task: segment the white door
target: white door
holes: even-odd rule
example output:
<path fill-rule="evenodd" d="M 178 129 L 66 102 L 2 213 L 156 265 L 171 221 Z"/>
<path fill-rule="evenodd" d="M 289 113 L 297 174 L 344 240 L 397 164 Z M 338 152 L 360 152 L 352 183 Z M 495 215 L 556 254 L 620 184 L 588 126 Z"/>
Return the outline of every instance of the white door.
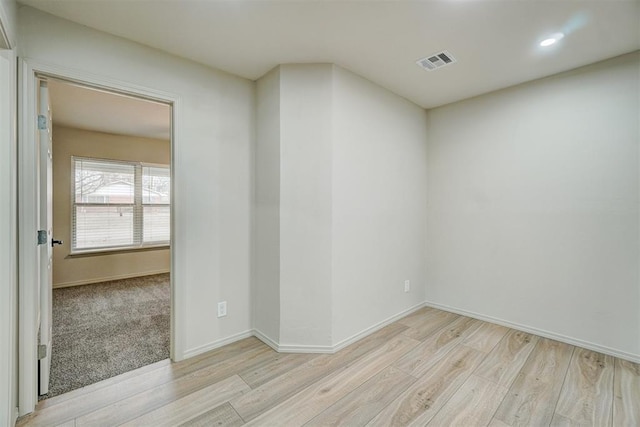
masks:
<path fill-rule="evenodd" d="M 40 253 L 40 306 L 39 373 L 39 395 L 48 393 L 51 361 L 52 327 L 52 254 L 54 241 L 52 233 L 52 198 L 53 194 L 52 181 L 52 119 L 47 84 L 46 80 L 40 80 L 39 96 L 38 127 L 40 154 L 40 207 L 39 230 L 47 234 L 41 238 Z"/>

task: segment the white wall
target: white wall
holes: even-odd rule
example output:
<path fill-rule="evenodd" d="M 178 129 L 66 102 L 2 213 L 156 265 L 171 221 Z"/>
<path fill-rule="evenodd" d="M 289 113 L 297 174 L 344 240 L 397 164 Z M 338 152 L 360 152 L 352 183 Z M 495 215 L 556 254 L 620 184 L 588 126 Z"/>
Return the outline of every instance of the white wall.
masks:
<path fill-rule="evenodd" d="M 280 342 L 280 71 L 277 67 L 257 81 L 256 129 L 255 167 L 254 248 L 254 267 L 252 281 L 253 325 L 256 330 L 275 344 Z"/>
<path fill-rule="evenodd" d="M 254 83 L 138 44 L 51 16 L 27 7 L 19 9 L 20 55 L 48 64 L 72 68 L 97 75 L 176 94 L 181 98 L 173 156 L 174 180 L 174 262 L 173 279 L 185 297 L 182 309 L 186 317 L 182 333 L 184 345 L 182 352 L 188 356 L 211 347 L 221 340 L 250 330 L 250 250 L 252 169 L 251 156 L 254 116 Z M 216 303 L 222 300 L 228 301 L 228 317 L 216 318 Z"/>
<path fill-rule="evenodd" d="M 427 215 L 427 301 L 473 312 L 543 331 L 606 351 L 613 351 L 640 360 L 639 209 L 639 146 L 639 56 L 638 52 L 555 76 L 432 110 L 428 112 Z"/>
<path fill-rule="evenodd" d="M 258 81 L 256 172 L 256 233 L 254 293 L 255 327 L 283 350 L 327 351 L 424 302 L 425 267 L 426 185 L 426 116 L 423 109 L 341 68 L 327 64 L 288 65 L 282 65 Z M 404 280 L 412 280 L 413 291 L 404 293 Z M 272 299 L 279 295 L 279 304 Z"/>
<path fill-rule="evenodd" d="M 16 60 L 14 51 L 0 50 L 0 201 L 0 234 L 2 238 L 0 242 L 0 425 L 13 425 L 16 416 L 17 396 L 17 259 L 16 213 L 17 211 L 16 164 Z"/>
<path fill-rule="evenodd" d="M 424 302 L 425 276 L 426 206 L 426 115 L 422 108 L 348 71 L 336 66 L 334 70 L 333 93 L 333 226 L 332 230 L 333 252 L 333 343 L 338 343 L 388 318 Z M 410 280 L 411 289 L 410 293 L 404 293 L 404 280 Z"/>
<path fill-rule="evenodd" d="M 284 65 L 280 67 L 281 157 L 280 170 L 280 234 L 281 256 L 280 260 L 281 312 L 280 343 L 284 345 L 309 346 L 328 346 L 332 345 L 331 328 L 331 209 L 332 171 L 331 166 L 332 130 L 332 66 L 328 64 L 311 64 L 307 65 Z"/>
<path fill-rule="evenodd" d="M 17 6 L 15 0 L 0 0 L 0 49 L 15 48 L 16 42 L 16 10 Z"/>

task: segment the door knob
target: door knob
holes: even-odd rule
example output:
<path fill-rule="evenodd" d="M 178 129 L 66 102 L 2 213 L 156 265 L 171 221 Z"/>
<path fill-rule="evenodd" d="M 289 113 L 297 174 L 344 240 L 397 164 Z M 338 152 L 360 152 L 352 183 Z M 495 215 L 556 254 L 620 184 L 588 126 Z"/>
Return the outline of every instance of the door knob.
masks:
<path fill-rule="evenodd" d="M 62 245 L 63 243 L 63 241 L 61 240 L 52 239 L 51 244 L 52 248 L 53 247 L 56 245 Z"/>

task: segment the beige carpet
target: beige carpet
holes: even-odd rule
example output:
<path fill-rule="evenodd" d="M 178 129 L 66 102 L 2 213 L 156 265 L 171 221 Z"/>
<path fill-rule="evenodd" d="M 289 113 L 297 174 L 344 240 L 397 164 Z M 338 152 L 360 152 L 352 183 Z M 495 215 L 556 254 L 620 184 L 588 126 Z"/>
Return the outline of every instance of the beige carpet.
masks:
<path fill-rule="evenodd" d="M 53 309 L 52 358 L 50 392 L 41 398 L 52 397 L 97 382 L 169 357 L 170 297 L 169 273 L 53 290 Z"/>

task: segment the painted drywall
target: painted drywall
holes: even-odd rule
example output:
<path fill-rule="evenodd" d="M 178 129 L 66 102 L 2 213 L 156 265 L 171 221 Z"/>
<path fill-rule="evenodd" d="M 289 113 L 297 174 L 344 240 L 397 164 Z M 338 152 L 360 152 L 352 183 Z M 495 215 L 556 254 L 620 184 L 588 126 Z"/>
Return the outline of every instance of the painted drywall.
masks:
<path fill-rule="evenodd" d="M 15 0 L 0 0 L 0 49 L 4 49 L 15 48 L 16 44 L 16 23 L 17 19 L 16 15 L 17 5 Z"/>
<path fill-rule="evenodd" d="M 178 349 L 177 358 L 203 351 L 229 338 L 250 330 L 250 251 L 253 125 L 254 121 L 254 83 L 192 62 L 22 6 L 19 10 L 20 56 L 46 64 L 68 67 L 88 73 L 174 94 L 180 99 L 176 120 L 176 136 L 172 160 L 173 172 L 173 243 L 172 278 L 182 297 L 179 308 L 186 317 L 180 334 L 183 349 Z M 216 317 L 216 303 L 223 300 L 228 302 L 228 316 L 221 318 Z"/>
<path fill-rule="evenodd" d="M 86 284 L 127 277 L 133 277 L 170 271 L 170 252 L 168 248 L 130 252 L 115 252 L 97 255 L 70 256 L 71 248 L 71 227 L 72 179 L 71 170 L 72 156 L 131 161 L 170 165 L 170 141 L 103 133 L 58 126 L 53 126 L 53 232 L 55 237 L 64 241 L 63 245 L 55 247 L 53 259 L 53 287 L 60 287 Z M 171 120 L 167 114 L 166 120 Z"/>
<path fill-rule="evenodd" d="M 281 251 L 280 260 L 281 313 L 280 344 L 300 346 L 328 346 L 332 345 L 331 326 L 331 196 L 332 184 L 331 157 L 332 135 L 331 130 L 332 66 L 328 64 L 309 64 L 305 65 L 281 65 L 280 70 L 280 244 Z"/>
<path fill-rule="evenodd" d="M 273 344 L 286 351 L 328 351 L 424 301 L 426 221 L 426 115 L 422 108 L 342 68 L 328 64 L 280 65 L 258 82 L 257 103 L 255 297 L 255 325 Z M 404 293 L 404 280 L 412 281 L 413 291 Z M 272 298 L 279 295 L 279 306 Z M 273 313 L 279 309 L 279 320 Z"/>
<path fill-rule="evenodd" d="M 256 114 L 256 134 L 255 163 L 254 252 L 254 267 L 252 279 L 253 327 L 273 343 L 279 343 L 280 339 L 280 71 L 279 66 L 257 81 Z"/>
<path fill-rule="evenodd" d="M 426 205 L 426 115 L 422 108 L 336 65 L 333 77 L 333 138 L 332 228 L 333 342 L 336 344 L 388 318 L 424 302 L 425 279 Z M 404 293 L 404 280 L 410 280 L 411 292 Z"/>
<path fill-rule="evenodd" d="M 426 297 L 427 301 L 477 313 L 561 336 L 640 359 L 639 202 L 639 178 L 640 56 L 637 52 L 566 73 L 436 109 L 428 111 L 427 188 L 427 280 Z"/>
<path fill-rule="evenodd" d="M 17 403 L 17 287 L 17 217 L 17 186 L 16 172 L 17 157 L 16 130 L 16 58 L 13 51 L 0 50 L 0 201 L 0 232 L 3 237 L 0 242 L 0 425 L 12 425 L 15 420 Z"/>

